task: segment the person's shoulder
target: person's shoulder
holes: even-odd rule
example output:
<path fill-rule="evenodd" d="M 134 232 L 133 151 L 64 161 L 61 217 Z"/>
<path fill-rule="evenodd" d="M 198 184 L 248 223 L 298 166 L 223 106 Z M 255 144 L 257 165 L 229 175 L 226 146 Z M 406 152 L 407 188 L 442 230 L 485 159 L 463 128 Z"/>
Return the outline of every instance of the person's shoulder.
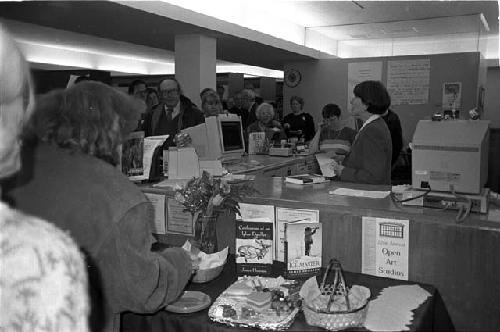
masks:
<path fill-rule="evenodd" d="M 388 127 L 385 122 L 382 118 L 380 118 L 374 121 L 373 121 L 361 131 L 365 132 L 371 136 L 386 136 L 390 138 L 390 132 Z"/>
<path fill-rule="evenodd" d="M 59 172 L 61 183 L 70 179 L 73 187 L 84 188 L 95 195 L 99 193 L 111 199 L 126 201 L 140 201 L 144 200 L 141 192 L 135 184 L 131 181 L 116 167 L 98 158 L 79 151 L 74 151 L 56 146 L 43 144 L 39 146 L 37 153 L 39 157 L 49 161 L 51 168 Z M 42 158 L 41 153 L 45 155 Z M 109 195 L 104 192 L 111 193 Z"/>
<path fill-rule="evenodd" d="M 7 298 L 12 299 L 2 309 L 2 313 L 6 314 L 7 320 L 0 321 L 0 330 L 8 324 L 13 327 L 20 316 L 29 310 L 35 319 L 45 322 L 54 322 L 57 316 L 53 313 L 66 312 L 65 317 L 57 321 L 62 330 L 86 331 L 89 311 L 89 304 L 87 294 L 87 275 L 83 257 L 74 240 L 66 233 L 47 221 L 33 217 L 12 209 L 0 202 L 0 239 L 5 248 L 10 248 L 2 253 L 2 265 L 5 270 L 15 271 L 15 273 L 3 274 L 0 286 L 0 293 Z M 14 300 L 23 292 L 29 292 L 29 298 L 24 299 L 28 301 Z M 70 300 L 74 305 L 68 307 L 63 304 Z"/>

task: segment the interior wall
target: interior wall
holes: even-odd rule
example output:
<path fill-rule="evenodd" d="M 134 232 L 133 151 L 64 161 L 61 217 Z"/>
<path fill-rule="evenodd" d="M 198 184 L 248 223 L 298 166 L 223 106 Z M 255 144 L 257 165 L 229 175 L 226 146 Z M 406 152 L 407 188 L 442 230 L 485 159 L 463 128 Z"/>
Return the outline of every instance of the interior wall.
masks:
<path fill-rule="evenodd" d="M 429 55 L 344 59 L 328 59 L 304 62 L 287 63 L 284 70 L 295 69 L 301 73 L 301 82 L 294 88 L 284 86 L 284 115 L 291 112 L 289 100 L 292 95 L 298 95 L 304 98 L 305 102 L 304 110 L 314 116 L 316 124 L 321 121 L 321 109 L 327 103 L 331 102 L 339 105 L 344 112 L 347 108 L 347 104 L 352 96 L 352 91 L 348 94 L 347 88 L 348 63 L 381 61 L 383 65 L 382 70 L 382 83 L 387 84 L 387 61 L 392 60 L 430 59 L 430 82 L 428 103 L 419 105 L 397 105 L 390 107 L 400 116 L 405 143 L 411 141 L 417 122 L 422 119 L 427 118 L 437 112 L 441 112 L 442 98 L 442 87 L 444 82 L 462 82 L 462 106 L 460 112 L 462 118 L 468 110 L 476 107 L 477 102 L 479 79 L 480 56 L 479 52 L 468 52 L 464 53 L 457 53 Z M 346 121 L 350 115 L 346 114 Z"/>
<path fill-rule="evenodd" d="M 485 111 L 484 114 L 484 118 L 491 121 L 491 128 L 500 128 L 500 67 L 496 66 L 497 67 L 489 67 L 487 71 L 487 79 L 485 93 L 484 107 Z"/>

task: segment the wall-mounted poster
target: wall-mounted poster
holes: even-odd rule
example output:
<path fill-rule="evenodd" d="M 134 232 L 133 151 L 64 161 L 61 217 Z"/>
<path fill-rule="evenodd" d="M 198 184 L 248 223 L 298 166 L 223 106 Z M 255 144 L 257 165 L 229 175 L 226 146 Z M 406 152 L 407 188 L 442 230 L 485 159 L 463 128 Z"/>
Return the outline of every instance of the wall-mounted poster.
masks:
<path fill-rule="evenodd" d="M 443 83 L 443 87 L 442 110 L 459 110 L 461 107 L 461 90 L 462 92 L 461 86 L 462 86 L 461 82 L 445 82 Z"/>
<path fill-rule="evenodd" d="M 410 105 L 421 104 L 427 104 L 429 96 L 430 68 L 430 59 L 414 59 L 412 60 L 406 60 L 388 61 L 387 78 L 387 89 L 391 97 L 391 105 L 399 105 L 406 104 Z"/>
<path fill-rule="evenodd" d="M 367 80 L 373 80 L 382 81 L 382 61 L 376 62 L 370 62 L 348 63 L 348 72 L 347 111 L 350 112 L 351 106 L 350 101 L 353 96 L 353 89 L 357 84 Z"/>

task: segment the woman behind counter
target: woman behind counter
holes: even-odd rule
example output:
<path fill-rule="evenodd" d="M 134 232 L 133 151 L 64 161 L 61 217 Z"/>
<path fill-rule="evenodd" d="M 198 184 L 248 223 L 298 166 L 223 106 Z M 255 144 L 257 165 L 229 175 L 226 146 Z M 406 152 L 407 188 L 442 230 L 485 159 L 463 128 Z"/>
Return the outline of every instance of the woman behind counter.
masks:
<path fill-rule="evenodd" d="M 338 105 L 334 104 L 326 104 L 322 110 L 323 123 L 310 144 L 310 150 L 313 152 L 321 151 L 338 155 L 346 155 L 350 150 L 356 134 L 355 130 L 349 127 L 344 126 L 341 117 L 342 112 Z"/>
<path fill-rule="evenodd" d="M 278 121 L 274 120 L 275 115 L 273 106 L 268 103 L 263 103 L 258 106 L 256 110 L 256 114 L 257 120 L 248 126 L 247 130 L 248 134 L 255 132 L 265 132 L 266 139 L 270 142 L 275 141 L 279 142 L 282 139 L 286 139 L 286 136 L 281 125 Z"/>
<path fill-rule="evenodd" d="M 304 101 L 302 97 L 296 96 L 292 96 L 290 99 L 290 104 L 292 112 L 284 117 L 283 122 L 283 127 L 285 128 L 285 132 L 288 138 L 296 137 L 299 138 L 303 137 L 307 141 L 311 140 L 315 134 L 315 129 L 313 117 L 309 114 L 303 111 Z"/>
<path fill-rule="evenodd" d="M 365 81 L 355 86 L 353 93 L 354 97 L 351 101 L 351 112 L 353 116 L 362 120 L 363 124 L 354 141 L 351 150 L 344 159 L 341 165 L 336 165 L 335 170 L 342 181 L 375 184 L 385 184 L 389 185 L 391 182 L 391 167 L 392 149 L 391 136 L 386 124 L 380 115 L 384 113 L 390 105 L 391 99 L 384 85 L 378 81 Z"/>
<path fill-rule="evenodd" d="M 23 163 L 23 174 L 17 187 L 9 192 L 10 199 L 22 211 L 50 220 L 62 229 L 69 231 L 89 257 L 89 276 L 91 288 L 93 311 L 101 314 L 94 315 L 92 323 L 95 330 L 104 325 L 107 331 L 119 322 L 114 314 L 126 311 L 141 313 L 155 312 L 174 300 L 181 294 L 191 275 L 193 264 L 188 254 L 182 248 L 170 248 L 160 253 L 151 252 L 152 236 L 150 227 L 154 218 L 151 204 L 137 186 L 128 180 L 115 166 L 119 161 L 118 149 L 124 135 L 133 128 L 138 116 L 137 104 L 129 97 L 104 84 L 89 81 L 83 82 L 65 90 L 56 90 L 42 97 L 38 102 L 26 135 L 34 138 L 35 142 L 27 142 L 33 149 L 31 164 Z M 24 167 L 32 165 L 33 171 Z"/>

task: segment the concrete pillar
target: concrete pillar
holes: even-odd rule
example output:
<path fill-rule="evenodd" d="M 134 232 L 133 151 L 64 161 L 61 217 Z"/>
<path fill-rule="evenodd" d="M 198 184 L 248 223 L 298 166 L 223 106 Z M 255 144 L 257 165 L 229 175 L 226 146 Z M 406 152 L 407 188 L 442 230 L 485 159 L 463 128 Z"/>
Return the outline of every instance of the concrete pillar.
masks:
<path fill-rule="evenodd" d="M 191 99 L 196 105 L 201 106 L 201 102 L 199 94 L 204 88 L 209 88 L 216 89 L 216 39 L 200 35 L 175 35 L 175 76 L 183 88 L 184 95 Z"/>
<path fill-rule="evenodd" d="M 276 97 L 276 80 L 275 78 L 265 77 L 261 77 L 260 80 L 260 97 L 261 97 L 266 101 L 275 101 Z"/>
<path fill-rule="evenodd" d="M 229 96 L 233 96 L 244 88 L 244 74 L 242 73 L 229 73 L 228 76 L 228 86 Z"/>

